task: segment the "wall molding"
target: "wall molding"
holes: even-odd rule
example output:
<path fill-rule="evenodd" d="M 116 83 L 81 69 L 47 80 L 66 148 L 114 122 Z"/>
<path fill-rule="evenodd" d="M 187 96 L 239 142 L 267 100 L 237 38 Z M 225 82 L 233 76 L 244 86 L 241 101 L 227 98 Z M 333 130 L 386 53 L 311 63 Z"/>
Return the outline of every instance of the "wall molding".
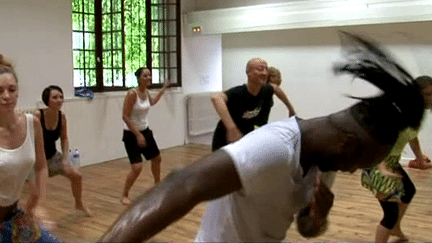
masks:
<path fill-rule="evenodd" d="M 313 0 L 309 1 L 297 1 L 284 3 L 259 5 L 253 6 L 221 9 L 189 12 L 184 14 L 185 32 L 188 36 L 209 35 L 283 29 L 308 28 L 373 24 L 394 23 L 428 21 L 432 20 L 432 0 Z M 191 28 L 201 26 L 201 32 L 197 33 L 193 32 Z"/>

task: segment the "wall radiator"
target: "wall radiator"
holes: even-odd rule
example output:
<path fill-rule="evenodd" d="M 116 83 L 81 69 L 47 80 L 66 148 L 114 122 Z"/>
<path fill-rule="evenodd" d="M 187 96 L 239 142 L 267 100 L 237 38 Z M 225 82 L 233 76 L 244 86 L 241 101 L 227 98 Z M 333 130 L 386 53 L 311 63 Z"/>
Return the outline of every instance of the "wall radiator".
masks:
<path fill-rule="evenodd" d="M 188 133 L 190 136 L 194 136 L 201 135 L 213 132 L 216 127 L 217 123 L 220 119 L 211 101 L 212 92 L 202 93 L 188 94 L 186 103 L 187 109 Z"/>

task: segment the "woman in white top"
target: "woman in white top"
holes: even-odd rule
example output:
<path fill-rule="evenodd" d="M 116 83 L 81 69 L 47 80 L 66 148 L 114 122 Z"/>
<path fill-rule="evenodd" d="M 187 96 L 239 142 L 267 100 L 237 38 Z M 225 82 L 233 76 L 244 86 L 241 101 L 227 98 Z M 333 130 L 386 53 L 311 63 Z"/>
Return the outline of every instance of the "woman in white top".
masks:
<path fill-rule="evenodd" d="M 39 199 L 44 199 L 46 194 L 47 167 L 44 150 L 41 125 L 38 119 L 29 114 L 20 114 L 15 112 L 15 108 L 18 100 L 18 88 L 16 75 L 10 63 L 4 60 L 2 55 L 0 55 L 0 186 L 0 241 L 5 242 L 60 242 L 46 230 L 39 227 L 33 220 L 43 223 L 47 223 L 45 210 Z M 35 170 L 36 182 L 36 192 L 32 194 L 26 205 L 26 214 L 17 205 L 26 179 L 29 173 L 33 169 Z"/>
<path fill-rule="evenodd" d="M 126 179 L 123 194 L 120 202 L 126 205 L 132 204 L 128 193 L 142 170 L 142 158 L 141 154 L 145 155 L 146 160 L 151 160 L 151 168 L 155 183 L 160 182 L 160 169 L 161 159 L 160 152 L 154 139 L 152 131 L 148 127 L 147 115 L 150 108 L 158 102 L 169 85 L 169 81 L 166 82 L 161 90 L 153 97 L 149 96 L 148 88 L 151 84 L 152 77 L 149 69 L 142 67 L 135 72 L 138 82 L 138 87 L 128 91 L 124 100 L 123 113 L 122 117 L 125 124 L 123 136 L 123 140 L 131 165 L 131 170 Z"/>

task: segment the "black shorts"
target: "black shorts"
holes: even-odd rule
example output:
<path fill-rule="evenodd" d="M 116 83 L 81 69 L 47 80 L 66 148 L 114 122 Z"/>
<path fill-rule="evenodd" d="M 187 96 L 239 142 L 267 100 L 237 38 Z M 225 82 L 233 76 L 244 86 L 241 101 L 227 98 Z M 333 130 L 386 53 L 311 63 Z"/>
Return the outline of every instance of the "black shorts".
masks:
<path fill-rule="evenodd" d="M 140 147 L 137 142 L 135 135 L 130 131 L 124 129 L 123 137 L 122 141 L 124 142 L 127 154 L 131 164 L 143 162 L 142 161 L 141 153 L 145 156 L 146 160 L 149 160 L 161 154 L 153 136 L 153 132 L 148 128 L 140 132 L 144 136 L 146 143 L 146 147 Z"/>

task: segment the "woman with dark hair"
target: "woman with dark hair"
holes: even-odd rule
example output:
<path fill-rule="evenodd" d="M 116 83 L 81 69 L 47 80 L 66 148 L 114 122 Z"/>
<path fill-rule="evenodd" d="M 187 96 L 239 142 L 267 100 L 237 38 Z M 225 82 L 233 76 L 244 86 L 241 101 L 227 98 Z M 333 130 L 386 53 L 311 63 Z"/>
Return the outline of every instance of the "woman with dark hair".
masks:
<path fill-rule="evenodd" d="M 47 107 L 48 108 L 38 110 L 34 113 L 35 117 L 39 118 L 42 125 L 44 146 L 46 158 L 48 165 L 48 172 L 49 177 L 60 175 L 64 176 L 70 180 L 71 184 L 72 193 L 75 199 L 75 208 L 84 212 L 86 216 L 91 216 L 91 211 L 83 204 L 82 197 L 82 176 L 76 167 L 72 166 L 68 160 L 69 148 L 69 144 L 67 126 L 67 120 L 65 115 L 61 110 L 64 100 L 63 90 L 58 86 L 52 85 L 45 88 L 42 93 L 42 100 Z M 56 146 L 56 141 L 60 138 L 62 152 L 57 151 Z"/>
<path fill-rule="evenodd" d="M 409 144 L 416 158 L 417 163 L 421 164 L 422 168 L 431 168 L 430 158 L 422 152 L 418 137 L 420 125 L 415 127 L 408 127 L 400 133 L 396 142 L 389 155 L 385 158 L 381 164 L 373 168 L 363 170 L 362 177 L 362 185 L 373 193 L 378 200 L 383 210 L 383 218 L 377 227 L 375 239 L 375 242 L 387 242 L 391 234 L 406 242 L 407 238 L 402 232 L 400 226 L 401 220 L 409 204 L 413 198 L 416 191 L 414 184 L 399 162 L 405 147 Z M 431 110 L 432 106 L 432 78 L 428 76 L 420 76 L 413 81 L 420 87 L 424 99 L 425 109 Z"/>
<path fill-rule="evenodd" d="M 147 117 L 148 112 L 151 106 L 155 105 L 160 99 L 170 84 L 169 80 L 165 83 L 160 91 L 152 98 L 148 92 L 148 88 L 151 84 L 152 77 L 149 69 L 142 67 L 135 72 L 138 82 L 138 87 L 128 91 L 124 100 L 123 113 L 122 117 L 125 124 L 123 135 L 123 140 L 131 165 L 131 170 L 127 176 L 121 201 L 124 205 L 128 205 L 132 203 L 129 197 L 129 192 L 142 170 L 142 158 L 141 153 L 147 160 L 151 160 L 151 169 L 154 179 L 156 185 L 160 180 L 160 170 L 161 158 L 159 149 L 153 136 L 153 132 L 149 128 Z"/>
<path fill-rule="evenodd" d="M 30 114 L 21 114 L 14 111 L 18 100 L 18 88 L 17 77 L 11 64 L 0 55 L 0 172 L 0 242 L 60 242 L 54 236 L 33 221 L 36 221 L 49 228 L 49 224 L 44 207 L 44 202 L 46 194 L 47 167 L 45 158 L 41 125 L 38 118 Z M 33 193 L 27 204 L 26 212 L 22 211 L 18 206 L 18 202 L 26 179 L 31 170 L 35 171 L 35 182 Z"/>

